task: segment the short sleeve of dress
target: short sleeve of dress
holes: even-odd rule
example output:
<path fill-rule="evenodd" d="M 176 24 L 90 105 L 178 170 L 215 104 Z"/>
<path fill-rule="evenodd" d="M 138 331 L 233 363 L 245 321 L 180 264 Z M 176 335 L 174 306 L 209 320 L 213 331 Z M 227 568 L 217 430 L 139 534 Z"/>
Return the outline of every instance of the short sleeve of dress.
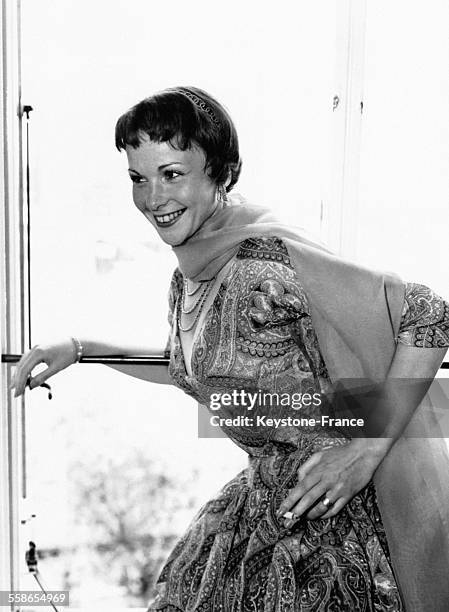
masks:
<path fill-rule="evenodd" d="M 400 327 L 398 335 L 398 342 L 404 345 L 423 348 L 449 348 L 449 303 L 424 284 L 407 283 Z"/>
<path fill-rule="evenodd" d="M 171 349 L 171 331 L 173 327 L 173 323 L 175 315 L 175 310 L 177 297 L 179 293 L 182 280 L 182 276 L 178 267 L 174 271 L 172 276 L 168 293 L 168 315 L 167 317 L 170 330 L 164 352 L 164 357 L 169 358 Z"/>

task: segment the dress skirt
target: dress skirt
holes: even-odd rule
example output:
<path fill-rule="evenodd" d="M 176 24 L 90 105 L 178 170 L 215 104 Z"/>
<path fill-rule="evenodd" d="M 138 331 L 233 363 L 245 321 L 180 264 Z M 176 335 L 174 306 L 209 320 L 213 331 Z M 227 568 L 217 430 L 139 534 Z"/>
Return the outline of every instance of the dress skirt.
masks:
<path fill-rule="evenodd" d="M 219 494 L 202 507 L 170 555 L 159 577 L 156 588 L 158 594 L 148 610 L 172 612 L 337 612 L 400 611 L 404 610 L 391 565 L 388 547 L 377 504 L 375 487 L 371 480 L 334 518 L 311 520 L 303 517 L 289 530 L 275 514 L 289 489 L 297 483 L 296 470 L 310 454 L 311 449 L 285 454 L 278 453 L 268 444 L 263 450 L 274 454 L 249 457 L 249 465 L 222 488 Z"/>

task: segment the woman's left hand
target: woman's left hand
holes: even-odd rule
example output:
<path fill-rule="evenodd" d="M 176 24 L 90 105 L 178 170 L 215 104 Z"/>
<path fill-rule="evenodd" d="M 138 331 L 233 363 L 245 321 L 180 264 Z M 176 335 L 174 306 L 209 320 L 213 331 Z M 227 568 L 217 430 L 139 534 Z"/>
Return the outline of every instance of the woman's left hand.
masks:
<path fill-rule="evenodd" d="M 345 446 L 334 447 L 314 453 L 298 470 L 298 485 L 292 489 L 280 506 L 277 513 L 280 518 L 287 512 L 293 513 L 293 517 L 287 518 L 285 525 L 288 529 L 308 510 L 306 515 L 307 519 L 328 518 L 335 516 L 370 480 L 375 470 L 386 454 L 391 444 L 391 440 L 387 439 L 372 440 L 363 438 L 353 440 Z"/>

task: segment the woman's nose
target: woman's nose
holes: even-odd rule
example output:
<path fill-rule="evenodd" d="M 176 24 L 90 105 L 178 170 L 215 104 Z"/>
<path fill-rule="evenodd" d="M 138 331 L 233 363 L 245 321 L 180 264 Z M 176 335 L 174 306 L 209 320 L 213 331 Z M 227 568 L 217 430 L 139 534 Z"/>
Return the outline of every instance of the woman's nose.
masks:
<path fill-rule="evenodd" d="M 146 195 L 145 204 L 146 208 L 154 212 L 155 212 L 165 204 L 167 200 L 167 195 L 165 191 L 164 186 L 157 182 L 151 183 L 150 181 L 148 184 L 148 188 L 146 191 Z"/>
<path fill-rule="evenodd" d="M 164 205 L 167 200 L 167 196 L 162 186 L 149 182 L 148 182 L 138 188 L 135 194 L 135 203 L 140 210 L 144 209 L 155 212 Z"/>

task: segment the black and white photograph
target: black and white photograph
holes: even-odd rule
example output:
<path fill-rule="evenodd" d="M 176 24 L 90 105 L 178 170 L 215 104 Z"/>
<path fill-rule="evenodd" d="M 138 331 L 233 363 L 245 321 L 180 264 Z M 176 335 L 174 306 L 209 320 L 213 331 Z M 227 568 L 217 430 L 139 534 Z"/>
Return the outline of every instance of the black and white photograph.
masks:
<path fill-rule="evenodd" d="M 126 0 L 1 0 L 1 214 L 0 608 L 12 611 L 153 612 L 449 612 L 449 275 L 446 268 L 449 233 L 449 4 L 440 0 L 379 0 L 182 1 Z"/>

